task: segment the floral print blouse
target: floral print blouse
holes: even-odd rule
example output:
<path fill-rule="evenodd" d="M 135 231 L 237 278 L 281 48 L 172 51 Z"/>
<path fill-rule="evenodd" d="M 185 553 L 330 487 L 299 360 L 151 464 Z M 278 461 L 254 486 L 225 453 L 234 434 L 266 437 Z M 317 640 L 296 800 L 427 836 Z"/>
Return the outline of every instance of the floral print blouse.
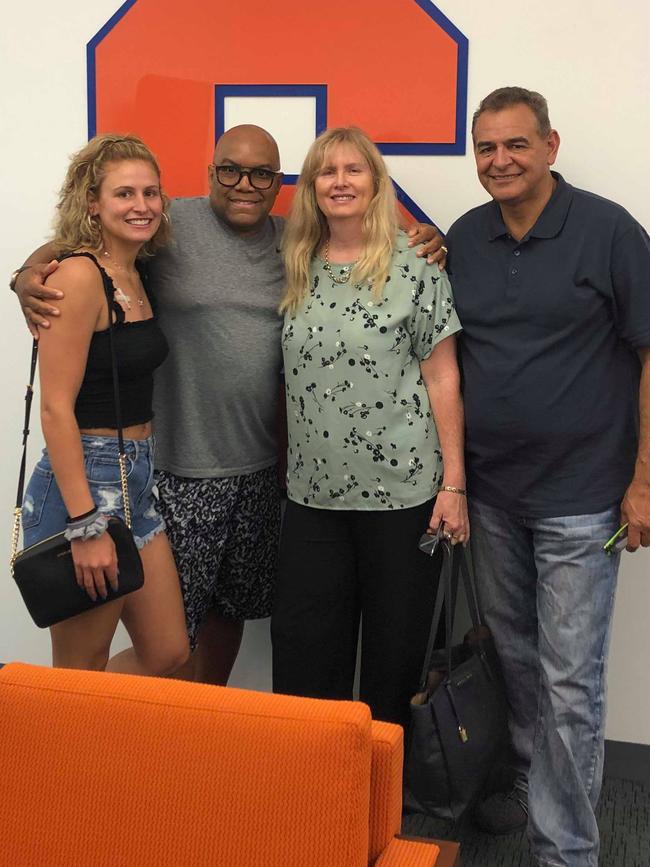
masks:
<path fill-rule="evenodd" d="M 419 364 L 431 354 L 435 344 L 460 330 L 449 279 L 435 266 L 429 266 L 407 246 L 407 236 L 399 232 L 389 278 L 378 301 L 373 295 L 371 285 L 335 284 L 325 270 L 323 260 L 314 258 L 311 268 L 311 287 L 294 315 L 286 314 L 282 337 L 286 388 L 289 444 L 287 478 L 289 499 L 304 505 L 328 509 L 387 510 L 417 506 L 436 495 L 443 475 L 441 450 Z M 351 267 L 335 263 L 331 268 L 339 278 Z"/>

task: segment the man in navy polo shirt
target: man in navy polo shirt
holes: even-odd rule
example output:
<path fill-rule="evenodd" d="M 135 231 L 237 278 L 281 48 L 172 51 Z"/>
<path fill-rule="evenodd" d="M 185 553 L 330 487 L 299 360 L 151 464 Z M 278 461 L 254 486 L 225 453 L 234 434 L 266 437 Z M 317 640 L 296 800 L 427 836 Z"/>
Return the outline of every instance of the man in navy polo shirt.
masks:
<path fill-rule="evenodd" d="M 522 88 L 508 86 L 488 95 L 474 115 L 472 132 L 479 180 L 494 200 L 461 216 L 448 233 L 449 266 L 463 331 L 460 339 L 467 431 L 467 467 L 472 539 L 484 615 L 494 634 L 507 682 L 515 773 L 514 790 L 489 796 L 477 809 L 477 819 L 485 830 L 501 834 L 527 825 L 533 854 L 542 867 L 597 867 L 599 840 L 594 811 L 600 791 L 604 747 L 605 666 L 620 554 L 606 555 L 602 546 L 622 524 L 628 522 L 628 550 L 650 545 L 650 240 L 644 230 L 621 206 L 573 187 L 551 169 L 559 149 L 559 135 L 550 126 L 545 98 Z"/>

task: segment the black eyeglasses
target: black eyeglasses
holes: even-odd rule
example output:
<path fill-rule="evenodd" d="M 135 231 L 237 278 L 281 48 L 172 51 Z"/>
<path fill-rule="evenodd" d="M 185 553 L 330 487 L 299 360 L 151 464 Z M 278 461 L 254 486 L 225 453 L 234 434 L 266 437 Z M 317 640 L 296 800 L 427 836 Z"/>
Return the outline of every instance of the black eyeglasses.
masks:
<path fill-rule="evenodd" d="M 234 187 L 239 184 L 243 176 L 247 177 L 250 184 L 254 189 L 261 190 L 269 189 L 272 185 L 275 179 L 280 173 L 269 169 L 259 167 L 251 169 L 244 169 L 239 166 L 231 164 L 224 165 L 213 165 L 216 178 L 221 185 L 228 187 Z"/>

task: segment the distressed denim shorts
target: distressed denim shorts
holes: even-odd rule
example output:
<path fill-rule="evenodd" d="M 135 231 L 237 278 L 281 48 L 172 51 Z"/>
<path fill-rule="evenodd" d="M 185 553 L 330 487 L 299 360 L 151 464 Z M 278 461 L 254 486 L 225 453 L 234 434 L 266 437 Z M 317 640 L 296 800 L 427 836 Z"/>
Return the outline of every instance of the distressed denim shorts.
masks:
<path fill-rule="evenodd" d="M 142 547 L 166 527 L 158 508 L 153 475 L 153 438 L 143 440 L 125 440 L 126 465 L 133 534 L 138 548 Z M 32 474 L 23 499 L 22 522 L 25 548 L 65 529 L 68 513 L 53 473 L 48 453 L 45 449 Z M 93 499 L 99 510 L 107 515 L 116 515 L 124 519 L 123 499 L 118 460 L 118 437 L 87 435 L 81 435 L 85 469 Z"/>

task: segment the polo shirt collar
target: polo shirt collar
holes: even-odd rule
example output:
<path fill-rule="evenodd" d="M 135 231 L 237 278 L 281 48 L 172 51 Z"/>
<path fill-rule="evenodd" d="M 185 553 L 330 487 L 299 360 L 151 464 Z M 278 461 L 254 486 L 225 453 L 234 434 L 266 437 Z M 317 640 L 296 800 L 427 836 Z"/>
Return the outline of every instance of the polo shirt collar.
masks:
<path fill-rule="evenodd" d="M 563 227 L 569 210 L 573 195 L 573 187 L 567 183 L 559 173 L 552 171 L 551 173 L 557 184 L 547 204 L 530 231 L 522 238 L 522 242 L 531 237 L 544 238 L 551 238 L 557 236 Z M 509 233 L 504 223 L 499 205 L 494 200 L 489 204 L 488 227 L 488 235 L 490 242 Z"/>

